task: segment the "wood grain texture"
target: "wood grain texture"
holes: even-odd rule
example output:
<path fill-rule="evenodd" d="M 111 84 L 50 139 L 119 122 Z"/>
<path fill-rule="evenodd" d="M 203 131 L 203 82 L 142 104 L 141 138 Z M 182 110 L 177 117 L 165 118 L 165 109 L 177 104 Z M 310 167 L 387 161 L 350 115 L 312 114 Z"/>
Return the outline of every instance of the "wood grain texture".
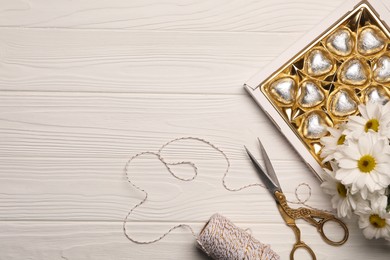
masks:
<path fill-rule="evenodd" d="M 100 30 L 31 29 L 0 29 L 0 90 L 15 91 L 49 91 L 147 93 L 191 93 L 245 94 L 241 86 L 249 78 L 294 42 L 300 34 L 294 33 L 279 34 L 271 33 L 185 32 L 160 32 Z"/>
<path fill-rule="evenodd" d="M 105 159 L 40 159 L 34 158 L 26 159 L 8 158 L 0 160 L 0 191 L 0 220 L 25 220 L 48 221 L 52 220 L 93 221 L 123 221 L 128 211 L 136 205 L 145 195 L 127 183 L 123 171 L 124 161 Z M 222 179 L 226 164 L 223 159 L 210 161 L 200 160 L 193 160 L 198 168 L 198 175 L 194 181 L 186 182 L 175 179 L 153 156 L 145 156 L 133 162 L 130 171 L 131 180 L 149 193 L 149 200 L 132 214 L 130 219 L 139 222 L 162 221 L 179 222 L 198 222 L 203 223 L 215 212 L 223 213 L 242 221 L 271 223 L 279 216 L 273 201 L 264 188 L 254 187 L 236 192 L 227 191 L 222 185 Z M 297 179 L 294 174 L 303 170 L 299 163 L 284 162 L 277 165 L 276 169 L 280 172 L 285 191 L 290 200 L 295 201 L 294 191 L 301 181 L 308 183 L 313 187 L 310 203 L 314 206 L 331 209 L 328 201 L 320 199 L 324 196 L 319 189 L 317 181 L 306 170 L 307 178 Z M 232 167 L 226 179 L 227 187 L 236 188 L 253 183 L 260 183 L 258 176 L 247 161 L 231 161 Z M 177 166 L 173 168 L 176 174 L 187 177 L 195 175 L 191 168 Z M 303 199 L 307 197 L 308 189 L 302 186 L 299 192 Z"/>
<path fill-rule="evenodd" d="M 76 158 L 81 157 L 126 158 L 130 155 L 149 149 L 156 150 L 166 142 L 177 137 L 194 136 L 208 139 L 225 151 L 233 159 L 248 159 L 242 149 L 244 144 L 251 145 L 257 136 L 276 146 L 269 152 L 272 159 L 295 160 L 299 158 L 293 150 L 285 147 L 286 139 L 280 134 L 248 95 L 142 94 L 88 93 L 61 93 L 3 92 L 0 96 L 0 130 L 3 140 L 0 150 L 0 157 L 59 157 Z M 205 158 L 203 151 L 197 150 L 204 145 L 193 144 L 194 158 Z M 221 158 L 218 154 L 212 153 L 205 157 L 210 159 Z M 186 153 L 182 149 L 172 155 L 180 156 Z"/>
<path fill-rule="evenodd" d="M 89 259 L 103 260 L 110 259 L 161 259 L 165 260 L 176 259 L 180 256 L 187 259 L 209 259 L 197 248 L 195 240 L 187 229 L 175 230 L 163 240 L 151 245 L 136 245 L 126 240 L 121 231 L 121 223 L 105 222 L 45 222 L 47 223 L 22 221 L 20 222 L 0 222 L 0 235 L 2 242 L 0 246 L 1 254 L 0 259 L 15 260 L 23 258 L 47 260 L 80 259 L 80 260 Z M 351 239 L 345 247 L 332 247 L 324 243 L 313 230 L 312 226 L 301 225 L 303 238 L 316 252 L 318 259 L 329 260 L 335 259 L 342 260 L 350 260 L 352 255 L 357 254 L 359 259 L 387 259 L 386 244 L 382 241 L 367 241 L 359 235 L 356 227 L 351 227 Z M 285 241 L 293 239 L 293 233 L 283 224 L 235 223 L 242 228 L 249 228 L 252 233 L 259 241 L 269 243 L 275 251 L 279 253 L 282 259 L 288 259 L 290 247 Z M 166 230 L 171 227 L 171 223 L 150 223 L 147 228 L 136 225 L 131 227 L 134 235 L 140 238 L 154 238 L 160 235 L 161 230 Z M 204 224 L 192 223 L 195 232 L 199 232 Z M 232 218 L 234 222 L 238 220 Z"/>
<path fill-rule="evenodd" d="M 285 137 L 275 135 L 274 128 L 248 97 L 240 95 L 224 95 L 220 98 L 213 95 L 114 94 L 46 93 L 22 93 L 6 92 L 0 98 L 0 132 L 3 139 L 0 149 L 0 178 L 7 180 L 2 187 L 4 207 L 10 203 L 18 206 L 0 214 L 2 219 L 48 219 L 110 220 L 121 221 L 128 210 L 142 198 L 142 194 L 136 192 L 126 183 L 123 170 L 126 162 L 130 157 L 143 151 L 157 151 L 164 143 L 178 136 L 195 136 L 211 141 L 223 150 L 231 161 L 231 172 L 226 181 L 234 188 L 259 181 L 248 160 L 243 148 L 245 143 L 260 156 L 254 141 L 260 135 L 268 145 L 278 143 L 278 148 L 269 153 L 273 160 L 282 162 L 276 166 L 283 171 L 288 184 L 285 191 L 292 194 L 299 181 L 307 181 L 316 187 L 319 183 L 299 159 L 292 149 L 285 149 Z M 245 207 L 257 215 L 261 208 L 251 206 L 265 201 L 257 199 L 258 192 L 267 193 L 262 189 L 249 189 L 250 199 L 246 200 L 246 190 L 236 195 L 222 188 L 222 177 L 227 165 L 222 155 L 207 145 L 197 141 L 188 140 L 173 143 L 161 152 L 168 162 L 193 160 L 199 168 L 199 175 L 193 183 L 184 183 L 173 178 L 154 156 L 145 156 L 135 161 L 134 181 L 153 185 L 148 189 L 161 191 L 154 196 L 166 204 L 161 204 L 166 220 L 203 220 L 210 216 L 217 205 L 221 206 L 220 210 L 246 215 L 245 220 L 249 222 L 252 216 L 246 212 Z M 304 178 L 292 182 L 295 172 L 302 172 L 301 168 L 306 169 Z M 153 213 L 155 206 L 147 206 L 152 211 L 136 218 L 140 220 L 145 216 L 160 217 Z M 187 167 L 177 169 L 186 176 L 192 176 L 193 171 Z M 193 192 L 174 199 L 188 189 Z M 268 221 L 278 214 L 274 209 Z M 266 205 L 274 205 L 267 197 Z M 191 210 L 196 207 L 199 216 Z M 239 207 L 229 206 L 230 202 Z M 225 129 L 222 134 L 219 129 Z"/>
<path fill-rule="evenodd" d="M 143 194 L 131 187 L 126 181 L 123 169 L 125 163 L 129 157 L 145 150 L 156 151 L 170 136 L 162 134 L 169 129 L 178 136 L 195 135 L 211 140 L 225 151 L 231 160 L 231 170 L 226 180 L 229 187 L 235 188 L 251 183 L 259 183 L 259 179 L 246 157 L 241 144 L 247 144 L 259 156 L 254 139 L 261 132 L 266 144 L 274 145 L 270 152 L 284 189 L 290 200 L 294 200 L 294 189 L 303 181 L 313 187 L 310 204 L 316 207 L 330 209 L 329 201 L 319 188 L 318 182 L 291 149 L 286 149 L 284 137 L 276 135 L 273 127 L 247 96 L 237 95 L 204 95 L 182 94 L 170 95 L 164 94 L 74 93 L 6 92 L 1 95 L 1 117 L 0 131 L 2 139 L 0 158 L 0 221 L 11 223 L 15 221 L 32 221 L 44 226 L 48 223 L 57 223 L 60 229 L 64 222 L 81 223 L 99 222 L 120 224 L 128 211 L 143 198 Z M 181 223 L 186 223 L 197 226 L 202 225 L 216 211 L 229 217 L 238 224 L 262 224 L 260 230 L 275 223 L 275 219 L 281 220 L 274 204 L 266 190 L 259 188 L 250 188 L 237 193 L 224 190 L 221 181 L 226 163 L 221 155 L 204 144 L 191 141 L 182 141 L 167 147 L 162 154 L 170 162 L 185 160 L 195 161 L 200 173 L 193 182 L 185 183 L 174 179 L 154 156 L 146 156 L 134 161 L 131 175 L 134 182 L 150 192 L 150 200 L 135 211 L 130 218 L 129 230 L 140 228 L 143 232 L 131 234 L 142 240 L 153 239 L 162 234 L 171 226 Z M 91 248 L 70 250 L 74 256 L 80 253 L 83 258 L 101 251 Z M 181 251 L 189 242 L 169 248 L 178 256 L 189 256 Z M 187 168 L 174 167 L 179 176 L 190 176 L 194 173 Z M 177 125 L 189 129 L 207 129 L 200 132 L 183 132 L 171 130 Z M 355 230 L 355 241 L 352 237 L 352 243 L 364 244 L 360 232 Z M 141 126 L 155 130 L 159 135 L 153 139 L 148 138 L 153 132 L 143 132 Z M 291 232 L 278 222 L 285 236 L 292 236 Z M 348 222 L 349 228 L 356 229 L 355 219 Z M 34 258 L 39 259 L 44 251 L 39 251 Z M 304 198 L 307 192 L 304 187 L 300 192 Z M 156 251 L 152 250 L 150 257 L 156 258 Z M 218 128 L 226 129 L 218 136 Z M 140 249 L 137 245 L 129 244 L 131 248 Z M 308 229 L 308 235 L 314 236 L 312 230 Z M 144 257 L 144 250 L 139 250 L 140 256 Z M 267 235 L 263 240 L 271 244 Z M 288 253 L 286 245 L 281 251 Z M 167 223 L 163 228 L 158 223 Z M 230 124 L 242 120 L 241 124 Z M 181 123 L 174 122 L 188 118 Z M 115 257 L 123 257 L 117 252 Z M 252 130 L 246 134 L 244 129 Z M 238 125 L 246 127 L 236 129 Z M 193 258 L 201 259 L 201 255 Z M 323 254 L 328 256 L 326 249 Z"/>
<path fill-rule="evenodd" d="M 271 2 L 264 0 L 257 1 L 249 0 L 219 0 L 215 1 L 173 0 L 166 1 L 150 0 L 145 1 L 141 0 L 129 1 L 124 0 L 106 1 L 102 0 L 69 2 L 65 0 L 49 3 L 43 0 L 3 0 L 0 6 L 1 15 L 0 20 L 0 26 L 19 27 L 68 28 L 119 29 L 137 30 L 194 31 L 224 31 L 241 32 L 245 31 L 258 32 L 270 31 L 274 32 L 299 31 L 304 32 L 320 22 L 326 16 L 343 2 L 342 0 L 314 1 L 304 0 L 291 2 L 282 0 L 275 0 Z"/>
<path fill-rule="evenodd" d="M 242 88 L 244 82 L 339 6 L 343 0 L 258 1 L 246 0 L 240 1 L 146 0 L 84 1 L 0 0 L 0 260 L 116 259 L 206 259 L 188 230 L 176 230 L 161 241 L 150 245 L 137 245 L 127 240 L 122 231 L 122 222 L 127 212 L 143 198 L 144 194 L 128 184 L 123 168 L 130 157 L 144 151 L 156 151 L 166 142 L 177 137 L 190 136 L 204 138 L 221 148 L 230 159 L 231 165 L 226 181 L 231 188 L 260 182 L 243 149 L 244 143 L 259 156 L 255 139 L 260 136 L 268 149 L 285 192 L 290 200 L 295 200 L 294 190 L 303 181 L 312 187 L 312 196 L 308 203 L 314 207 L 330 209 L 330 199 L 323 194 L 316 179 L 281 135 Z M 167 147 L 162 154 L 168 162 L 191 160 L 198 166 L 198 176 L 191 183 L 174 179 L 154 156 L 145 156 L 134 160 L 130 173 L 133 181 L 150 193 L 149 200 L 132 214 L 127 225 L 132 237 L 145 241 L 157 238 L 175 224 L 189 223 L 197 233 L 212 214 L 220 212 L 242 228 L 249 228 L 257 239 L 272 246 L 283 258 L 287 260 L 294 238 L 292 232 L 282 221 L 270 196 L 264 188 L 254 187 L 238 192 L 227 191 L 221 184 L 226 165 L 223 156 L 206 145 L 193 141 L 180 141 Z M 387 259 L 389 243 L 384 241 L 366 241 L 356 225 L 356 218 L 347 221 L 351 236 L 345 246 L 335 248 L 325 244 L 311 226 L 299 222 L 304 239 L 315 251 L 319 259 Z M 191 176 L 195 173 L 188 167 L 174 166 L 173 171 L 180 176 Z M 305 185 L 298 190 L 303 200 L 309 193 Z"/>

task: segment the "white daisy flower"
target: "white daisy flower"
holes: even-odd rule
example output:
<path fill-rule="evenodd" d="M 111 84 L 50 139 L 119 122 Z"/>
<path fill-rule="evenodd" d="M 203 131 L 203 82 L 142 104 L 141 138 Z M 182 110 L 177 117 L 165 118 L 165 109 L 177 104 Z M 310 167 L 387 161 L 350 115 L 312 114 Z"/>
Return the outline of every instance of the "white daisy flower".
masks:
<path fill-rule="evenodd" d="M 376 238 L 384 238 L 390 241 L 390 212 L 386 212 L 387 200 L 388 200 L 387 196 L 382 196 L 374 200 L 369 203 L 365 201 L 359 204 L 355 212 L 359 217 L 359 226 L 363 231 L 364 236 L 369 239 Z"/>
<path fill-rule="evenodd" d="M 327 129 L 330 134 L 321 138 L 320 141 L 323 147 L 321 151 L 321 157 L 324 158 L 322 162 L 326 162 L 339 157 L 339 149 L 340 145 L 344 145 L 346 142 L 346 135 L 342 133 L 345 129 L 345 124 L 340 124 L 338 128 L 332 128 L 330 127 Z"/>
<path fill-rule="evenodd" d="M 364 133 L 371 131 L 380 133 L 378 134 L 384 137 L 389 136 L 390 116 L 390 101 L 385 105 L 370 102 L 365 105 L 362 104 L 358 106 L 359 111 L 362 116 L 350 116 L 344 132 L 347 136 L 351 136 L 354 138 L 358 138 Z"/>
<path fill-rule="evenodd" d="M 331 200 L 332 206 L 337 212 L 338 217 L 346 217 L 350 218 L 352 215 L 352 210 L 355 210 L 356 206 L 356 201 L 360 197 L 358 194 L 354 196 L 350 193 L 350 189 L 335 178 L 335 171 L 337 170 L 337 166 L 333 163 L 332 166 L 333 172 L 327 169 L 323 169 L 327 172 L 323 176 L 323 182 L 321 186 L 324 192 L 332 196 Z"/>
<path fill-rule="evenodd" d="M 370 132 L 362 134 L 357 143 L 349 139 L 348 146 L 343 146 L 340 150 L 342 157 L 338 159 L 338 165 L 340 169 L 337 171 L 335 176 L 337 180 L 341 181 L 344 185 L 351 186 L 351 193 L 355 195 L 358 191 L 365 200 L 368 196 L 368 192 L 372 192 L 382 190 L 390 184 L 390 155 L 384 151 L 386 151 L 388 144 L 387 139 L 380 139 L 375 133 Z"/>

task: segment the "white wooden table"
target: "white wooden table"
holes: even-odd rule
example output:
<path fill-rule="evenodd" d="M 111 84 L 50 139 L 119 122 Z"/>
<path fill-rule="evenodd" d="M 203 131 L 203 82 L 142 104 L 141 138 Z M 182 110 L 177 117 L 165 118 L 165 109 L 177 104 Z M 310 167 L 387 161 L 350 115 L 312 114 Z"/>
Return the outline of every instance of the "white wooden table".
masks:
<path fill-rule="evenodd" d="M 318 182 L 304 164 L 242 88 L 244 82 L 340 5 L 342 0 L 259 1 L 243 0 L 238 1 L 150 0 L 82 1 L 0 0 L 0 260 L 29 259 L 208 259 L 195 245 L 195 241 L 188 230 L 177 230 L 155 244 L 137 245 L 127 240 L 122 231 L 122 222 L 129 209 L 142 199 L 144 195 L 127 184 L 123 168 L 129 157 L 143 151 L 155 151 L 168 140 L 183 136 L 192 136 L 206 139 L 225 151 L 232 164 L 226 181 L 231 188 L 260 181 L 242 149 L 244 144 L 256 150 L 256 137 L 261 137 L 267 146 L 285 192 L 290 199 L 294 200 L 294 190 L 300 182 L 307 182 L 312 188 L 312 196 L 308 204 L 330 210 L 329 198 L 320 191 Z M 287 259 L 294 239 L 293 233 L 283 222 L 269 194 L 262 188 L 251 188 L 238 192 L 230 192 L 223 188 L 221 181 L 226 164 L 222 156 L 202 143 L 183 142 L 172 146 L 163 153 L 170 160 L 192 160 L 199 167 L 199 176 L 192 182 L 184 183 L 172 178 L 160 162 L 151 156 L 136 160 L 132 171 L 134 181 L 150 192 L 150 201 L 135 211 L 128 226 L 130 235 L 139 240 L 152 240 L 179 222 L 189 224 L 198 232 L 212 214 L 219 211 L 240 227 L 249 228 L 257 239 L 270 245 L 283 259 Z M 315 251 L 319 259 L 388 259 L 390 248 L 386 241 L 366 241 L 357 227 L 356 220 L 349 220 L 350 239 L 343 247 L 332 247 L 325 244 L 310 225 L 301 223 L 303 238 Z M 184 168 L 176 169 L 181 176 L 190 176 L 192 172 Z"/>

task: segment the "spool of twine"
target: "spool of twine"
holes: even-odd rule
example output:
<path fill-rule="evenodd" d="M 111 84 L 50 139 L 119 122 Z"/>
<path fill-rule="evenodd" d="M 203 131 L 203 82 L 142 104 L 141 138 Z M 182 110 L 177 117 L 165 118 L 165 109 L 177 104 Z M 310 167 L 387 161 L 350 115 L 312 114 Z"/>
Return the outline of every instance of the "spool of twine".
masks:
<path fill-rule="evenodd" d="M 123 232 L 127 239 L 138 244 L 150 244 L 158 242 L 174 230 L 178 228 L 185 228 L 189 229 L 203 251 L 216 260 L 278 260 L 281 258 L 267 245 L 261 243 L 244 230 L 237 227 L 230 221 L 219 214 L 213 215 L 204 227 L 200 234 L 197 236 L 191 226 L 186 224 L 179 224 L 172 227 L 160 236 L 150 241 L 139 241 L 128 234 L 126 225 L 133 211 L 144 204 L 148 197 L 148 192 L 135 184 L 131 179 L 129 171 L 132 161 L 137 158 L 144 155 L 154 155 L 166 168 L 171 175 L 175 178 L 182 181 L 192 181 L 197 177 L 198 173 L 197 167 L 193 162 L 187 161 L 168 163 L 161 154 L 166 147 L 175 142 L 189 140 L 202 142 L 221 154 L 225 159 L 227 166 L 222 176 L 222 184 L 225 189 L 229 191 L 236 192 L 252 187 L 261 187 L 265 188 L 263 184 L 257 183 L 251 183 L 241 187 L 235 188 L 229 187 L 226 182 L 226 177 L 230 168 L 230 161 L 226 154 L 219 148 L 210 142 L 201 138 L 191 137 L 180 137 L 172 140 L 162 145 L 158 152 L 153 152 L 147 151 L 139 153 L 133 156 L 127 161 L 125 169 L 127 180 L 134 188 L 144 193 L 144 198 L 137 204 L 130 209 L 123 222 Z M 290 203 L 301 205 L 311 208 L 307 203 L 311 195 L 311 187 L 305 183 L 300 183 L 295 190 L 295 195 L 298 201 L 287 201 Z M 194 169 L 194 176 L 187 178 L 183 178 L 175 174 L 170 167 L 174 165 L 188 165 Z M 298 189 L 302 187 L 306 187 L 309 193 L 306 199 L 303 199 L 298 196 Z"/>
<path fill-rule="evenodd" d="M 214 214 L 206 224 L 198 236 L 197 241 L 203 251 L 216 260 L 279 260 L 280 258 L 270 247 L 269 245 L 263 244 L 257 240 L 243 229 L 240 228 L 234 225 L 231 221 L 219 214 Z"/>

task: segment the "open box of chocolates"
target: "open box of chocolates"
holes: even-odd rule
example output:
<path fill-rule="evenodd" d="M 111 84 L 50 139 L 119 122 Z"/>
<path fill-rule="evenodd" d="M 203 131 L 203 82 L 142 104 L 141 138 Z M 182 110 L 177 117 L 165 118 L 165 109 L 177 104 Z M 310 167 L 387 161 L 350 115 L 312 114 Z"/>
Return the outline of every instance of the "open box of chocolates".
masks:
<path fill-rule="evenodd" d="M 336 126 L 347 119 L 347 117 L 358 113 L 358 105 L 369 101 L 384 102 L 390 99 L 390 34 L 385 20 L 390 22 L 388 11 L 381 1 L 356 1 L 350 0 L 330 17 L 271 64 L 263 71 L 256 75 L 246 83 L 245 87 L 279 129 L 286 137 L 316 175 L 321 179 L 320 174 L 325 166 L 322 162 L 320 154 L 322 149 L 320 138 L 328 134 L 327 128 Z"/>

